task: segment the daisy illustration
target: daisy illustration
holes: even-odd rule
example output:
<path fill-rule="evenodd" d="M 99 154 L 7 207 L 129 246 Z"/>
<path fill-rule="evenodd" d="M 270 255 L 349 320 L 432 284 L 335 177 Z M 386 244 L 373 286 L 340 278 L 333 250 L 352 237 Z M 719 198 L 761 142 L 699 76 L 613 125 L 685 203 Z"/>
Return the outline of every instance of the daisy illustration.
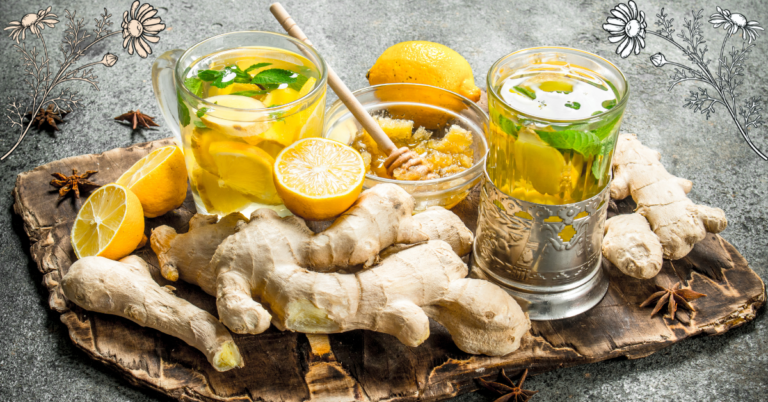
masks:
<path fill-rule="evenodd" d="M 60 84 L 70 82 L 84 82 L 99 90 L 98 81 L 93 71 L 100 66 L 111 67 L 117 63 L 118 57 L 111 53 L 105 53 L 99 61 L 80 63 L 82 57 L 88 57 L 90 48 L 109 37 L 119 35 L 123 37 L 123 47 L 131 56 L 135 53 L 144 59 L 153 52 L 149 44 L 156 44 L 159 40 L 158 34 L 167 27 L 157 15 L 157 10 L 149 4 L 141 4 L 139 0 L 134 0 L 131 5 L 130 10 L 123 12 L 122 29 L 111 30 L 111 15 L 105 10 L 96 21 L 95 28 L 86 35 L 83 19 L 75 17 L 76 13 L 65 10 L 67 29 L 61 45 L 63 56 L 59 61 L 57 70 L 53 68 L 49 51 L 42 31 L 47 26 L 52 29 L 59 22 L 57 14 L 51 13 L 51 7 L 37 12 L 24 15 L 19 21 L 11 21 L 4 30 L 10 31 L 9 37 L 16 42 L 14 46 L 21 55 L 26 77 L 21 81 L 30 87 L 25 92 L 30 94 L 28 99 L 11 98 L 5 109 L 5 116 L 10 123 L 12 129 L 18 129 L 17 141 L 0 159 L 5 160 L 20 144 L 28 133 L 38 115 L 44 111 L 56 114 L 70 112 L 81 105 L 81 99 L 68 88 L 57 90 L 58 94 L 53 91 Z M 39 39 L 39 45 L 27 46 L 26 41 Z M 26 38 L 27 29 L 34 35 Z"/>
<path fill-rule="evenodd" d="M 25 38 L 27 28 L 34 34 L 39 37 L 46 25 L 51 28 L 60 21 L 55 19 L 57 15 L 50 13 L 52 7 L 49 7 L 45 10 L 40 10 L 36 13 L 31 13 L 26 15 L 19 21 L 11 21 L 8 27 L 4 28 L 4 30 L 11 30 L 9 36 L 18 43 Z"/>
<path fill-rule="evenodd" d="M 129 54 L 133 54 L 135 50 L 140 57 L 145 58 L 153 52 L 147 42 L 156 43 L 160 40 L 157 34 L 166 28 L 159 17 L 152 18 L 157 14 L 157 10 L 147 3 L 139 7 L 140 2 L 137 0 L 132 3 L 130 12 L 125 11 L 123 15 L 122 29 L 123 35 L 123 48 L 126 48 Z"/>
<path fill-rule="evenodd" d="M 610 11 L 613 16 L 608 18 L 605 24 L 603 24 L 603 29 L 610 33 L 609 41 L 613 43 L 620 43 L 615 52 L 624 59 L 634 52 L 634 54 L 639 54 L 641 50 L 645 45 L 646 27 L 645 16 L 644 12 L 638 10 L 635 2 L 631 0 L 626 4 L 619 4 Z"/>
<path fill-rule="evenodd" d="M 660 29 L 646 31 L 645 13 L 639 10 L 635 2 L 631 0 L 626 4 L 621 3 L 613 8 L 602 27 L 609 35 L 608 40 L 612 43 L 620 43 L 615 52 L 624 58 L 632 54 L 637 55 L 644 46 L 646 33 L 657 37 L 676 47 L 684 55 L 685 64 L 668 60 L 663 53 L 656 53 L 650 57 L 650 61 L 656 68 L 670 68 L 674 70 L 670 83 L 669 90 L 686 81 L 698 82 L 706 85 L 690 92 L 683 106 L 706 115 L 707 119 L 718 110 L 724 110 L 729 114 L 740 134 L 755 153 L 764 160 L 768 162 L 768 155 L 764 154 L 752 141 L 748 131 L 750 127 L 756 128 L 766 124 L 760 114 L 762 100 L 758 97 L 752 97 L 743 102 L 741 106 L 737 105 L 739 88 L 744 82 L 745 64 L 755 41 L 763 29 L 757 21 L 748 21 L 744 15 L 716 7 L 717 12 L 711 15 L 709 21 L 715 28 L 723 27 L 726 32 L 716 63 L 717 68 L 709 69 L 716 64 L 705 56 L 708 50 L 704 37 L 702 10 L 692 12 L 690 19 L 686 18 L 679 33 L 672 26 L 673 19 L 668 18 L 662 7 L 655 23 Z M 740 50 L 734 46 L 730 52 L 726 52 L 726 44 L 740 29 L 742 33 L 742 45 Z"/>
<path fill-rule="evenodd" d="M 715 28 L 719 28 L 722 24 L 724 30 L 728 32 L 730 36 L 735 35 L 741 28 L 742 32 L 742 38 L 750 43 L 757 38 L 759 34 L 756 30 L 764 30 L 759 25 L 757 21 L 748 21 L 744 15 L 737 13 L 731 13 L 728 9 L 724 10 L 717 6 L 717 13 L 711 15 L 709 22 L 713 24 Z"/>

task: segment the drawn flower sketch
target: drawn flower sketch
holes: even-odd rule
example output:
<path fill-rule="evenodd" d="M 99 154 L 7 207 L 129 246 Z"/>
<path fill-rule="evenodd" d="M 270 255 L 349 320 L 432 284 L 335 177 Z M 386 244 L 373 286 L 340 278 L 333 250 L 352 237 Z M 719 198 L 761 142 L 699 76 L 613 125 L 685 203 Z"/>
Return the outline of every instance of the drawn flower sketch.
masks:
<path fill-rule="evenodd" d="M 768 161 L 768 157 L 755 146 L 748 133 L 749 127 L 756 128 L 764 124 L 760 114 L 761 99 L 757 96 L 746 99 L 741 106 L 737 106 L 738 88 L 743 84 L 744 68 L 746 60 L 762 28 L 757 21 L 749 21 L 744 15 L 717 7 L 717 12 L 711 15 L 709 21 L 715 28 L 723 27 L 726 32 L 717 61 L 717 71 L 710 71 L 711 60 L 704 58 L 708 49 L 703 36 L 703 10 L 692 12 L 691 19 L 685 18 L 682 31 L 676 35 L 672 25 L 674 19 L 668 18 L 663 9 L 656 15 L 658 30 L 646 30 L 645 15 L 643 11 L 639 11 L 635 2 L 631 0 L 626 4 L 620 3 L 611 10 L 603 29 L 610 34 L 608 39 L 612 43 L 619 43 L 616 53 L 625 58 L 634 53 L 636 56 L 645 46 L 645 37 L 646 33 L 662 39 L 677 47 L 687 59 L 688 65 L 668 60 L 663 53 L 656 53 L 649 58 L 654 67 L 670 66 L 675 69 L 670 82 L 669 90 L 686 81 L 693 81 L 705 84 L 712 88 L 699 87 L 691 91 L 683 106 L 706 115 L 707 119 L 721 107 L 725 108 L 732 118 L 739 132 L 754 152 L 764 160 Z M 731 50 L 726 53 L 726 45 L 729 39 L 741 31 L 741 47 L 731 46 Z"/>
<path fill-rule="evenodd" d="M 110 31 L 109 27 L 113 24 L 106 9 L 95 21 L 95 28 L 89 30 L 85 28 L 84 18 L 76 18 L 76 12 L 71 13 L 66 9 L 67 28 L 60 48 L 63 58 L 59 60 L 57 71 L 53 69 L 46 42 L 42 32 L 46 26 L 53 29 L 59 21 L 56 14 L 51 13 L 51 7 L 24 15 L 19 21 L 11 21 L 4 30 L 9 31 L 10 38 L 16 42 L 14 46 L 21 55 L 26 77 L 24 81 L 29 87 L 29 98 L 24 99 L 10 98 L 6 110 L 6 116 L 10 121 L 12 129 L 18 129 L 18 138 L 13 147 L 0 157 L 0 161 L 4 160 L 18 147 L 29 131 L 38 114 L 42 110 L 66 114 L 80 106 L 81 100 L 78 96 L 78 92 L 62 88 L 56 96 L 53 90 L 59 85 L 66 82 L 82 81 L 91 85 L 94 89 L 99 90 L 97 78 L 93 70 L 98 64 L 110 68 L 117 63 L 118 57 L 111 53 L 104 54 L 100 60 L 73 67 L 88 51 L 94 45 L 109 37 L 122 34 L 123 40 L 122 46 L 131 56 L 135 52 L 144 59 L 152 52 L 150 45 L 159 42 L 158 35 L 165 27 L 155 8 L 149 4 L 141 4 L 139 0 L 134 0 L 129 10 L 123 13 L 122 30 Z M 39 40 L 40 51 L 36 45 L 26 43 L 35 38 Z M 31 33 L 27 41 L 27 31 Z"/>

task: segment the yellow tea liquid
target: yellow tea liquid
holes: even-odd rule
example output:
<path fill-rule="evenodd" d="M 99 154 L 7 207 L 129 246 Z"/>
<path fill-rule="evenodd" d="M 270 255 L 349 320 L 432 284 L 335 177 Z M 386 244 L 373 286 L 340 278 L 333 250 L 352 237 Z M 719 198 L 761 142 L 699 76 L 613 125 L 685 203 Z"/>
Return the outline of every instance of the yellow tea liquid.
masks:
<path fill-rule="evenodd" d="M 272 171 L 275 157 L 287 146 L 300 139 L 321 136 L 323 127 L 325 100 L 325 87 L 320 95 L 307 97 L 322 78 L 316 66 L 303 56 L 286 50 L 266 47 L 243 47 L 211 54 L 196 61 L 186 72 L 184 84 L 197 98 L 179 96 L 179 113 L 182 126 L 182 141 L 194 197 L 199 209 L 203 209 L 209 213 L 223 215 L 237 211 L 247 214 L 260 207 L 270 207 L 282 212 L 284 208 L 273 184 Z"/>
<path fill-rule="evenodd" d="M 490 150 L 487 165 L 488 174 L 495 185 L 504 192 L 516 198 L 535 203 L 555 205 L 573 203 L 587 199 L 599 193 L 610 180 L 610 163 L 623 111 L 615 109 L 620 99 L 614 86 L 594 72 L 578 66 L 555 62 L 548 64 L 535 64 L 514 71 L 494 88 L 496 96 L 488 97 L 491 120 L 489 135 Z"/>

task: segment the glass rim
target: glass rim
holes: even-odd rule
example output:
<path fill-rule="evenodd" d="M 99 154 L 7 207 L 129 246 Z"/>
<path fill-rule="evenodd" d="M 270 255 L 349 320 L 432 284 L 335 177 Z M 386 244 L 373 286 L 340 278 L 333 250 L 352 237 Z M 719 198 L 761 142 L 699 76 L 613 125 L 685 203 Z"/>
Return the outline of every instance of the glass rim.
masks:
<path fill-rule="evenodd" d="M 578 49 L 558 46 L 542 46 L 522 49 L 508 54 L 498 59 L 489 69 L 486 77 L 487 93 L 507 107 L 513 110 L 518 114 L 532 120 L 566 124 L 583 123 L 587 123 L 599 120 L 612 113 L 615 113 L 623 109 L 628 101 L 630 92 L 630 87 L 629 82 L 624 74 L 616 65 L 604 58 L 593 53 Z M 499 69 L 500 64 L 512 58 L 521 56 L 522 54 L 530 52 L 533 54 L 546 52 L 547 51 L 556 51 L 577 53 L 594 60 L 599 63 L 605 63 L 610 68 L 614 69 L 623 81 L 626 87 L 622 96 L 618 103 L 614 107 L 599 114 L 580 119 L 554 119 L 546 118 L 519 111 L 504 101 L 491 81 L 494 72 Z"/>
<path fill-rule="evenodd" d="M 387 183 L 410 186 L 418 186 L 438 184 L 452 180 L 459 179 L 475 172 L 480 169 L 478 166 L 482 166 L 483 170 L 486 163 L 490 147 L 483 131 L 477 135 L 481 138 L 485 147 L 485 151 L 483 156 L 469 168 L 457 174 L 440 178 L 425 180 L 399 180 L 376 176 L 366 173 L 365 178 L 383 183 Z M 430 85 L 417 83 L 385 83 L 361 88 L 352 92 L 353 96 L 357 98 L 359 94 L 370 92 L 380 88 L 387 87 L 405 86 L 410 87 L 425 87 L 447 93 L 471 104 L 470 108 L 475 109 L 480 112 L 487 119 L 485 124 L 490 124 L 490 118 L 488 114 L 473 101 L 458 93 L 442 88 Z M 326 120 L 335 112 L 345 104 L 338 98 L 326 111 L 324 120 Z M 323 127 L 323 137 L 326 133 L 327 125 Z M 351 114 L 349 110 L 346 111 Z"/>
<path fill-rule="evenodd" d="M 314 97 L 326 86 L 328 73 L 325 61 L 316 49 L 310 45 L 302 41 L 287 35 L 275 32 L 246 30 L 229 32 L 207 38 L 190 47 L 182 53 L 179 57 L 174 68 L 174 73 L 176 85 L 182 87 L 187 94 L 205 107 L 210 107 L 216 109 L 231 110 L 241 112 L 271 112 L 289 110 L 305 101 L 307 99 Z M 304 47 L 320 62 L 319 66 L 313 62 L 321 71 L 321 76 L 314 88 L 307 94 L 294 101 L 279 106 L 253 109 L 249 108 L 238 108 L 223 106 L 207 101 L 193 93 L 183 84 L 183 79 L 179 73 L 180 64 L 191 52 L 209 41 L 234 34 L 265 34 L 280 37 L 296 44 L 299 48 Z M 300 112 L 304 109 L 295 111 Z M 230 49 L 238 48 L 234 47 Z"/>

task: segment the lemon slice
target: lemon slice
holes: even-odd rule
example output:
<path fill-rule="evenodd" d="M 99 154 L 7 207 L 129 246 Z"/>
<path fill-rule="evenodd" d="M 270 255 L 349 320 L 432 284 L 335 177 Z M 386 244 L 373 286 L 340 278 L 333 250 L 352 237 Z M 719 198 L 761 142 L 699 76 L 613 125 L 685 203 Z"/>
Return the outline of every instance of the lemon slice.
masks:
<path fill-rule="evenodd" d="M 275 186 L 286 207 L 295 214 L 309 220 L 326 220 L 341 214 L 353 204 L 361 191 L 365 175 L 365 167 L 360 154 L 350 147 L 329 139 L 317 138 L 309 138 L 297 142 L 282 151 L 275 161 Z"/>
<path fill-rule="evenodd" d="M 193 171 L 192 177 L 193 183 L 196 187 L 201 200 L 205 206 L 208 213 L 213 213 L 223 215 L 242 210 L 252 202 L 251 200 L 240 193 L 227 187 L 219 178 L 205 170 L 199 168 Z"/>
<path fill-rule="evenodd" d="M 213 159 L 210 155 L 209 150 L 210 145 L 214 142 L 231 140 L 232 138 L 219 133 L 213 130 L 194 127 L 190 140 L 190 144 L 195 160 L 200 167 L 215 175 L 218 174 L 218 170 Z"/>
<path fill-rule="evenodd" d="M 309 116 L 314 114 L 315 109 L 309 110 L 309 109 L 296 113 L 294 112 L 300 107 L 298 106 L 284 113 L 287 117 L 273 116 L 277 118 L 272 124 L 270 128 L 264 132 L 255 136 L 245 137 L 244 140 L 251 145 L 260 145 L 264 141 L 274 141 L 284 146 L 288 146 L 301 136 L 301 131 L 306 124 Z M 307 95 L 314 87 L 316 82 L 316 78 L 309 78 L 299 91 L 289 88 L 278 89 L 270 92 L 263 100 L 264 104 L 270 106 L 277 106 L 286 104 L 297 100 Z M 311 124 L 317 124 L 316 120 Z M 317 131 L 319 136 L 320 127 Z"/>
<path fill-rule="evenodd" d="M 286 87 L 286 88 L 271 90 L 263 99 L 263 103 L 269 107 L 279 106 L 295 101 L 300 98 L 300 93 L 292 88 Z"/>
<path fill-rule="evenodd" d="M 272 205 L 280 204 L 273 181 L 273 169 L 274 159 L 265 151 L 254 146 L 243 143 L 231 141 L 213 142 L 209 148 L 209 152 L 217 167 L 220 179 L 230 188 L 246 195 L 253 196 L 261 202 Z"/>
<path fill-rule="evenodd" d="M 187 187 L 187 172 L 184 157 L 181 149 L 176 146 L 169 146 L 157 149 L 139 160 L 121 176 L 116 182 L 130 190 L 137 196 L 141 203 L 145 216 L 150 218 L 162 215 L 180 206 L 186 197 Z"/>
<path fill-rule="evenodd" d="M 132 192 L 121 185 L 112 183 L 101 187 L 92 193 L 82 206 L 76 218 L 71 231 L 71 240 L 75 255 L 79 258 L 90 256 L 100 256 L 115 260 L 119 259 L 131 253 L 140 243 L 144 235 L 144 219 L 141 204 L 137 196 Z"/>
<path fill-rule="evenodd" d="M 519 137 L 513 147 L 515 166 L 516 170 L 525 181 L 529 182 L 536 191 L 542 194 L 556 195 L 563 191 L 565 186 L 575 186 L 581 172 L 572 165 L 567 163 L 562 153 L 541 140 L 537 135 L 527 130 L 520 130 Z"/>
<path fill-rule="evenodd" d="M 236 137 L 246 137 L 260 134 L 269 129 L 271 124 L 269 115 L 267 111 L 256 111 L 256 109 L 265 109 L 265 105 L 260 101 L 250 97 L 234 95 L 218 95 L 204 99 L 207 101 L 226 108 L 218 108 L 214 107 L 200 118 L 206 126 L 219 132 L 228 135 Z"/>

